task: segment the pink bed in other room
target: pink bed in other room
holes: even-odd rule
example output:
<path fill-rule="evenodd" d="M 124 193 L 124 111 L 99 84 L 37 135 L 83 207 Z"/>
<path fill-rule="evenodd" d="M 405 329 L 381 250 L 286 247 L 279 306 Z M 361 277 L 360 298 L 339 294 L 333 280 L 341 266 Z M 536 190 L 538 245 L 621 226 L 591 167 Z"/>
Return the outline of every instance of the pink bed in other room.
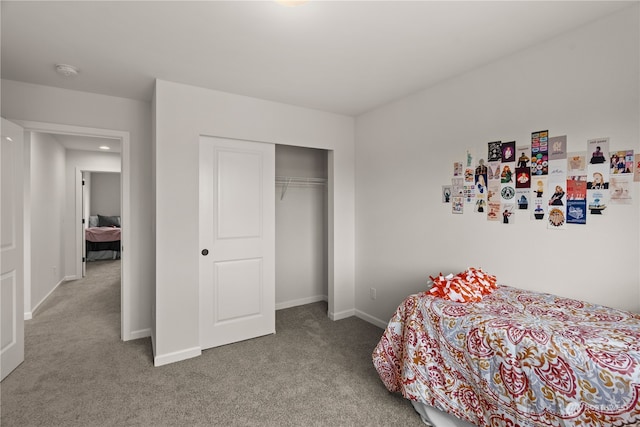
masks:
<path fill-rule="evenodd" d="M 640 426 L 640 315 L 566 298 L 499 285 L 495 291 L 478 302 L 455 302 L 430 295 L 426 292 L 410 296 L 399 306 L 373 353 L 373 363 L 382 381 L 390 392 L 399 392 L 417 406 L 433 407 L 479 426 L 582 426 Z"/>

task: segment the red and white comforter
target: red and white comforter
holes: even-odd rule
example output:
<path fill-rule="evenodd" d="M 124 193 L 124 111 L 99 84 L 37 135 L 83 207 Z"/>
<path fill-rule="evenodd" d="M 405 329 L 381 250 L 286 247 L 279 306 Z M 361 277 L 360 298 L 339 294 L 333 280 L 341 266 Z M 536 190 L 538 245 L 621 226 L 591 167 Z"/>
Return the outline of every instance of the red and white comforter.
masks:
<path fill-rule="evenodd" d="M 423 293 L 410 296 L 398 308 L 373 353 L 373 363 L 386 387 L 393 392 L 401 392 L 406 398 L 433 406 L 479 426 L 623 426 L 640 425 L 640 315 L 547 294 L 537 293 L 499 285 L 496 291 L 475 303 L 452 302 Z"/>

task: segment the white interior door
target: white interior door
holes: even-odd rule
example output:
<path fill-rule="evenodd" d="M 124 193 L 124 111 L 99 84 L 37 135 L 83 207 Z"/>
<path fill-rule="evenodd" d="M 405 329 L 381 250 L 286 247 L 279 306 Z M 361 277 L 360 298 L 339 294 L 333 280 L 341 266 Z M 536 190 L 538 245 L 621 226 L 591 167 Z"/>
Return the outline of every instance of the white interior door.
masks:
<path fill-rule="evenodd" d="M 3 118 L 0 157 L 1 192 L 0 203 L 1 226 L 0 231 L 0 264 L 1 268 L 0 279 L 0 379 L 3 379 L 17 367 L 24 359 L 24 274 L 23 265 L 24 261 L 23 244 L 24 237 L 23 222 L 23 196 L 24 192 L 22 172 L 23 168 L 23 128 Z"/>
<path fill-rule="evenodd" d="M 82 171 L 81 174 L 81 183 L 82 187 L 81 191 L 82 205 L 82 215 L 81 228 L 82 228 L 80 233 L 82 242 L 82 277 L 86 277 L 86 247 L 85 230 L 89 225 L 89 214 L 90 210 L 89 208 L 90 198 L 89 194 L 90 182 L 90 173 Z"/>
<path fill-rule="evenodd" d="M 200 276 L 200 340 L 202 349 L 218 346 L 269 334 L 275 332 L 275 148 L 273 144 L 205 137 L 200 138 L 199 178 Z"/>

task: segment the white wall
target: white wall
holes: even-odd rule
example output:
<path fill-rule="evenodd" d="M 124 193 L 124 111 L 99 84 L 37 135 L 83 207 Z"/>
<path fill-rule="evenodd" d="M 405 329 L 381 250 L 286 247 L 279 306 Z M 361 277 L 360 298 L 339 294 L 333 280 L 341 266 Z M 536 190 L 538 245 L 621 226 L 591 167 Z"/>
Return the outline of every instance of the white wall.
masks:
<path fill-rule="evenodd" d="M 50 135 L 38 133 L 30 133 L 30 161 L 31 239 L 31 289 L 24 295 L 29 295 L 29 300 L 25 302 L 25 313 L 29 316 L 43 301 L 55 287 L 63 281 L 65 260 L 64 241 L 63 235 L 65 224 L 65 149 Z"/>
<path fill-rule="evenodd" d="M 242 96 L 157 80 L 155 94 L 155 130 L 156 232 L 155 359 L 157 365 L 179 360 L 200 354 L 198 300 L 198 143 L 200 135 L 205 135 L 333 150 L 329 156 L 329 175 L 333 177 L 328 189 L 334 188 L 334 200 L 329 203 L 329 250 L 333 251 L 335 261 L 329 263 L 329 282 L 334 281 L 334 289 L 329 291 L 329 315 L 337 319 L 354 313 L 354 144 L 354 122 L 352 118 Z"/>
<path fill-rule="evenodd" d="M 151 219 L 153 212 L 151 189 L 151 107 L 150 103 L 77 91 L 23 83 L 2 79 L 1 111 L 3 116 L 11 120 L 31 121 L 114 130 L 130 132 L 130 158 L 131 172 L 130 181 L 131 241 L 125 249 L 129 261 L 131 282 L 129 292 L 131 299 L 131 307 L 129 314 L 129 331 L 125 331 L 125 335 L 136 337 L 148 335 L 151 327 L 151 309 L 154 263 L 153 253 L 154 239 L 151 229 Z"/>
<path fill-rule="evenodd" d="M 327 274 L 327 222 L 326 185 L 300 186 L 288 185 L 283 198 L 282 193 L 284 185 L 277 185 L 275 195 L 276 225 L 276 308 L 281 309 L 328 299 Z M 276 176 L 315 178 L 327 178 L 327 152 L 323 150 L 277 145 L 275 150 L 276 166 Z"/>
<path fill-rule="evenodd" d="M 632 206 L 610 206 L 602 217 L 589 216 L 585 226 L 569 225 L 566 230 L 548 230 L 544 224 L 518 216 L 511 226 L 486 221 L 486 216 L 467 212 L 462 215 L 451 215 L 451 205 L 440 203 L 441 185 L 450 184 L 453 161 L 463 161 L 467 147 L 486 157 L 486 142 L 498 140 L 529 144 L 531 132 L 548 128 L 551 136 L 568 135 L 568 151 L 586 150 L 587 138 L 610 136 L 611 149 L 633 149 L 640 153 L 639 106 L 639 17 L 637 4 L 614 15 L 363 115 L 357 119 L 356 156 L 357 269 L 356 304 L 359 315 L 385 325 L 397 306 L 408 294 L 425 289 L 429 275 L 461 271 L 469 266 L 479 266 L 496 275 L 501 283 L 577 298 L 624 309 L 640 310 L 639 238 L 640 184 L 634 183 Z M 371 287 L 377 288 L 377 300 L 372 300 L 368 294 Z"/>
<path fill-rule="evenodd" d="M 96 172 L 92 174 L 91 187 L 91 215 L 114 216 L 121 216 L 120 187 L 120 173 L 106 173 Z"/>

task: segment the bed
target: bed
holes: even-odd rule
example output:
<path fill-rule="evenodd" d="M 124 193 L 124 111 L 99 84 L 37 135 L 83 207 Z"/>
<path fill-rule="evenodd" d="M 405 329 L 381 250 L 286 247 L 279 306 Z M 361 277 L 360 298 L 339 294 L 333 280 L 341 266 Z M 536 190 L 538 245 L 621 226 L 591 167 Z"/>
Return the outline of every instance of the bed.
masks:
<path fill-rule="evenodd" d="M 90 216 L 88 226 L 85 230 L 85 241 L 86 246 L 85 257 L 86 261 L 111 260 L 120 258 L 121 237 L 120 216 L 107 216 L 97 215 L 95 216 Z"/>
<path fill-rule="evenodd" d="M 373 353 L 373 363 L 382 381 L 390 392 L 399 392 L 413 403 L 427 425 L 429 409 L 435 408 L 478 426 L 640 426 L 640 315 L 553 295 L 498 285 L 494 291 L 477 302 L 457 302 L 431 295 L 428 291 L 409 296 L 396 310 Z"/>

